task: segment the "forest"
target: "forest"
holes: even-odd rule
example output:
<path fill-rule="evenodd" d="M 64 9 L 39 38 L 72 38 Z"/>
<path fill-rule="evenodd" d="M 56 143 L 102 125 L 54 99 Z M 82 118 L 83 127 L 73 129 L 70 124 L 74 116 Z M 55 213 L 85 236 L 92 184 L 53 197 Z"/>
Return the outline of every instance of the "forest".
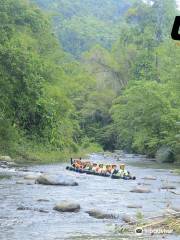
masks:
<path fill-rule="evenodd" d="M 45 158 L 40 153 L 55 153 L 50 158 L 66 156 L 83 152 L 122 149 L 129 153 L 137 153 L 155 157 L 163 161 L 180 161 L 180 83 L 179 79 L 180 65 L 180 47 L 171 37 L 171 32 L 175 16 L 179 14 L 175 0 L 154 0 L 150 1 L 124 0 L 85 0 L 76 0 L 0 0 L 0 142 L 0 153 L 26 158 Z"/>

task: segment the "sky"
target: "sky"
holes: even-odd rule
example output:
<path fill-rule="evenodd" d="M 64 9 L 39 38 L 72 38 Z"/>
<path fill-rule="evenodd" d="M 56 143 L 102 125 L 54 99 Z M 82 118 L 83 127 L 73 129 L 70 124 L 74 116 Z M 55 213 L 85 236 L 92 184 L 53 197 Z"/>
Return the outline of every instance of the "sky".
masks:
<path fill-rule="evenodd" d="M 179 10 L 180 8 L 180 0 L 176 0 L 178 7 Z"/>

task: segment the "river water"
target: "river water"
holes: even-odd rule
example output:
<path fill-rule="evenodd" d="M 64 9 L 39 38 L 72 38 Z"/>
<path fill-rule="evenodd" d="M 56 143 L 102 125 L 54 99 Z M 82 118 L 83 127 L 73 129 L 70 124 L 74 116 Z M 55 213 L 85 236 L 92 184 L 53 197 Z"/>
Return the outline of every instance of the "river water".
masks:
<path fill-rule="evenodd" d="M 135 239 L 137 238 L 124 235 L 117 236 L 115 232 L 115 225 L 119 226 L 123 224 L 121 217 L 114 219 L 96 219 L 87 215 L 86 210 L 95 209 L 120 216 L 127 213 L 133 216 L 140 214 L 145 218 L 160 215 L 164 213 L 168 206 L 180 206 L 180 202 L 179 195 L 174 194 L 169 190 L 162 190 L 161 187 L 166 184 L 176 186 L 176 191 L 180 191 L 180 176 L 174 174 L 168 169 L 162 169 L 154 167 L 138 166 L 139 162 L 148 162 L 143 156 L 128 155 L 119 156 L 119 160 L 125 162 L 129 171 L 138 178 L 134 181 L 117 180 L 90 175 L 76 173 L 65 170 L 66 164 L 59 164 L 45 165 L 26 167 L 29 172 L 25 172 L 20 168 L 9 170 L 12 176 L 10 179 L 6 179 L 0 180 L 0 240 L 48 240 L 71 239 Z M 53 186 L 49 186 L 34 184 L 17 184 L 17 182 L 23 180 L 25 174 L 29 174 L 32 172 L 42 172 L 61 175 L 62 173 L 72 177 L 79 183 L 79 186 L 71 187 Z M 81 206 L 81 210 L 77 213 L 60 213 L 53 210 L 55 204 L 62 201 L 78 202 Z M 93 162 L 117 163 L 117 160 L 102 154 L 93 154 L 89 156 Z M 142 184 L 151 189 L 151 193 L 133 193 L 129 191 L 139 184 Z M 165 239 L 179 239 L 177 235 L 172 234 L 164 235 Z M 157 176 L 157 180 L 145 180 L 142 178 L 148 175 Z M 142 209 L 127 208 L 127 205 L 142 205 Z M 29 208 L 29 210 L 16 210 L 22 206 Z M 162 235 L 157 236 L 150 239 L 162 239 Z M 48 212 L 40 212 L 33 209 L 42 209 Z"/>

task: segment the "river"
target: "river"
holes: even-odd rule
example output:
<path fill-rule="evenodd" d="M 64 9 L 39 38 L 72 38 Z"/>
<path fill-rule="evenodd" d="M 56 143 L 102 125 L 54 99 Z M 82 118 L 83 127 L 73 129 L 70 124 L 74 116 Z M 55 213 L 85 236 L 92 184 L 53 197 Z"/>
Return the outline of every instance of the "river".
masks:
<path fill-rule="evenodd" d="M 8 179 L 4 179 L 0 180 L 0 240 L 36 240 L 91 239 L 131 239 L 130 236 L 123 235 L 117 236 L 115 232 L 115 226 L 123 225 L 122 218 L 112 219 L 97 219 L 90 216 L 85 212 L 91 209 L 98 209 L 102 211 L 120 216 L 127 213 L 133 216 L 140 214 L 145 218 L 163 214 L 166 210 L 168 206 L 176 206 L 180 205 L 179 195 L 174 194 L 171 190 L 164 190 L 160 188 L 166 184 L 175 186 L 177 192 L 180 188 L 180 176 L 174 174 L 168 169 L 163 169 L 158 166 L 152 167 L 148 165 L 138 166 L 141 162 L 145 163 L 149 161 L 142 156 L 138 156 L 125 154 L 118 159 L 112 159 L 112 156 L 105 156 L 102 154 L 93 154 L 89 156 L 93 162 L 116 163 L 124 162 L 131 173 L 138 178 L 134 181 L 116 180 L 92 175 L 80 174 L 65 170 L 66 164 L 55 164 L 23 167 L 7 170 L 13 176 Z M 24 176 L 31 173 L 42 172 L 54 174 L 65 174 L 72 177 L 80 184 L 74 187 L 50 186 L 42 185 L 26 182 L 23 183 Z M 53 210 L 54 205 L 62 201 L 78 202 L 81 206 L 81 210 L 77 213 L 61 213 Z M 129 191 L 139 184 L 141 184 L 151 189 L 151 193 L 133 193 Z M 174 234 L 164 235 L 166 239 L 180 239 Z M 158 180 L 147 180 L 143 179 L 147 175 L 156 176 Z M 138 205 L 142 205 L 142 209 L 127 208 L 128 205 Z M 16 209 L 24 205 L 27 209 L 22 211 Z M 40 212 L 32 209 L 43 209 L 48 212 Z M 160 240 L 162 236 L 157 236 Z M 154 235 L 152 239 L 156 239 Z"/>

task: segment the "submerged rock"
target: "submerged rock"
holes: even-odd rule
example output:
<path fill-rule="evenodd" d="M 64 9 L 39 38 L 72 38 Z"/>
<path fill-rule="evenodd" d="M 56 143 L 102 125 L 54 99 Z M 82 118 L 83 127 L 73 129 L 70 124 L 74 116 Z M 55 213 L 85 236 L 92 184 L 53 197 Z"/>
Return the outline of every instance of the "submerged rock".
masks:
<path fill-rule="evenodd" d="M 80 209 L 80 205 L 76 203 L 66 202 L 62 202 L 58 204 L 52 209 L 60 212 L 78 212 Z"/>
<path fill-rule="evenodd" d="M 139 187 L 139 186 L 135 188 L 130 191 L 130 192 L 137 193 L 149 193 L 152 191 L 150 189 L 143 187 Z"/>
<path fill-rule="evenodd" d="M 162 189 L 168 190 L 175 189 L 176 189 L 176 187 L 171 185 L 165 185 L 160 188 Z"/>
<path fill-rule="evenodd" d="M 113 219 L 118 217 L 113 214 L 107 213 L 105 213 L 95 209 L 90 210 L 85 212 L 89 214 L 89 216 L 99 219 Z"/>
<path fill-rule="evenodd" d="M 14 162 L 7 162 L 7 165 L 9 168 L 18 167 L 18 164 Z"/>
<path fill-rule="evenodd" d="M 174 190 L 173 191 L 169 191 L 172 193 L 176 195 L 180 195 L 180 191 L 176 190 L 178 191 Z"/>
<path fill-rule="evenodd" d="M 135 218 L 129 215 L 130 214 L 125 214 L 122 216 L 122 220 L 127 223 L 130 224 L 135 224 L 136 222 Z"/>
<path fill-rule="evenodd" d="M 142 208 L 142 206 L 141 205 L 131 204 L 132 205 L 127 205 L 127 208 Z"/>
<path fill-rule="evenodd" d="M 35 183 L 32 179 L 31 181 L 26 180 L 22 181 L 24 180 L 18 180 L 17 182 L 16 180 L 16 184 L 20 184 L 33 185 Z"/>
<path fill-rule="evenodd" d="M 143 183 L 145 182 L 142 183 L 140 182 L 136 184 L 144 186 L 150 186 L 152 184 L 150 183 Z"/>
<path fill-rule="evenodd" d="M 24 211 L 26 210 L 35 211 L 46 213 L 48 213 L 48 211 L 43 209 L 33 208 L 21 206 L 17 208 L 17 210 Z"/>
<path fill-rule="evenodd" d="M 180 206 L 171 206 L 171 209 L 175 211 L 176 212 L 180 213 Z"/>
<path fill-rule="evenodd" d="M 146 176 L 142 179 L 147 180 L 156 180 L 158 179 L 154 176 L 152 176 L 148 175 L 150 176 Z"/>
<path fill-rule="evenodd" d="M 51 200 L 45 199 L 37 199 L 38 202 L 49 202 Z"/>
<path fill-rule="evenodd" d="M 41 175 L 36 179 L 36 183 L 46 185 L 51 185 L 68 186 L 76 186 L 79 184 L 72 179 L 68 177 L 64 176 L 52 175 L 47 174 L 43 174 Z"/>

